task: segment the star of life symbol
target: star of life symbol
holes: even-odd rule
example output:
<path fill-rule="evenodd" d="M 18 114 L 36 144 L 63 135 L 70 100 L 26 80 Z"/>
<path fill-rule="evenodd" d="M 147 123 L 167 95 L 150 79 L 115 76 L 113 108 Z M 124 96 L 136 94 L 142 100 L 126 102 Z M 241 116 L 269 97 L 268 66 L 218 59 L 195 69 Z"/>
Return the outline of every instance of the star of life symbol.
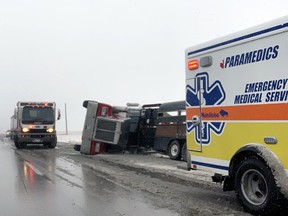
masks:
<path fill-rule="evenodd" d="M 201 106 L 205 106 L 218 105 L 222 103 L 225 99 L 226 95 L 221 83 L 218 80 L 211 84 L 209 82 L 209 77 L 208 73 L 204 72 L 196 75 L 196 77 L 194 80 L 194 87 L 187 85 L 186 88 L 186 101 L 187 107 L 199 107 L 201 101 Z M 196 141 L 199 145 L 200 143 L 208 145 L 210 143 L 211 133 L 213 132 L 219 136 L 222 132 L 226 123 L 224 122 L 211 121 L 207 122 L 202 122 L 198 125 L 193 124 L 192 119 L 187 121 L 187 132 L 190 133 L 194 130 L 195 136 Z M 200 102 L 199 96 L 199 92 L 201 92 L 201 96 L 202 98 Z"/>

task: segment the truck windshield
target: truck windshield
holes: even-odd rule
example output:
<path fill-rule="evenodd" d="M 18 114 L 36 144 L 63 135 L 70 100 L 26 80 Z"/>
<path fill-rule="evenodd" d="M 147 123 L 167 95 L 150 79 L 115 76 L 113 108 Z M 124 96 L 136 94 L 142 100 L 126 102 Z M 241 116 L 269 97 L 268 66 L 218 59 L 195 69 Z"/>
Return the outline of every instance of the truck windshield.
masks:
<path fill-rule="evenodd" d="M 25 107 L 23 108 L 22 117 L 22 123 L 25 124 L 32 124 L 36 122 L 38 122 L 44 124 L 54 124 L 55 119 L 54 116 L 54 110 L 51 108 L 53 107 Z"/>

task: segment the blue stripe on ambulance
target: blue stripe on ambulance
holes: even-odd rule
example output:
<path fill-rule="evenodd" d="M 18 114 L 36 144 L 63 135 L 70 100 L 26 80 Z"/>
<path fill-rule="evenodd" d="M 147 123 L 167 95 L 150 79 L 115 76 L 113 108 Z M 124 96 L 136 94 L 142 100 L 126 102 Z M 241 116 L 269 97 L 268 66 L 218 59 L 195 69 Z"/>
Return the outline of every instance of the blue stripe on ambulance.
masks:
<path fill-rule="evenodd" d="M 197 161 L 192 161 L 192 164 L 202 166 L 213 168 L 218 169 L 224 170 L 228 171 L 229 169 L 229 167 L 220 165 L 205 163 Z"/>

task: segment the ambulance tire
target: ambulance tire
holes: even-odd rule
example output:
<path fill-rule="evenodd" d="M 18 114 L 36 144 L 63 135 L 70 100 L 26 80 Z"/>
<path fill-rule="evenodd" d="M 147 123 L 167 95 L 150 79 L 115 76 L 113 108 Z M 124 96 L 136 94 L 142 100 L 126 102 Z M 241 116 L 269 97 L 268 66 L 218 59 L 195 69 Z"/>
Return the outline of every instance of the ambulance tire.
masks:
<path fill-rule="evenodd" d="M 235 190 L 237 198 L 244 208 L 244 209 L 252 214 L 257 215 L 269 215 L 277 210 L 278 203 L 280 195 L 279 189 L 276 185 L 276 183 L 271 170 L 264 161 L 256 157 L 250 157 L 241 162 L 240 166 L 236 172 L 235 179 Z"/>
<path fill-rule="evenodd" d="M 169 145 L 168 152 L 168 156 L 169 154 L 170 159 L 175 160 L 180 160 L 181 158 L 181 146 L 178 140 L 173 140 Z"/>
<path fill-rule="evenodd" d="M 181 153 L 183 161 L 185 161 L 186 163 L 187 159 L 187 145 L 188 144 L 184 143 L 181 150 Z"/>

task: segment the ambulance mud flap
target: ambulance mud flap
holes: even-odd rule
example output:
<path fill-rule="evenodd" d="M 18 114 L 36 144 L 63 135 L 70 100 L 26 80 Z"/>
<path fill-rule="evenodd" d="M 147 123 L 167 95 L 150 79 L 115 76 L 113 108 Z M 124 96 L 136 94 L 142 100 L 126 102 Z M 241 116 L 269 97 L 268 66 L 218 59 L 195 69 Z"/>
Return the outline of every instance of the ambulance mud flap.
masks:
<path fill-rule="evenodd" d="M 213 177 L 212 175 L 212 180 L 213 182 L 222 184 L 224 181 L 223 190 L 224 191 L 230 191 L 234 190 L 234 187 L 233 182 L 232 182 L 230 177 L 229 176 L 216 173 L 215 173 Z"/>
<path fill-rule="evenodd" d="M 226 177 L 221 174 L 215 173 L 213 177 L 212 175 L 212 181 L 218 183 L 222 183 L 224 180 L 225 178 Z"/>

